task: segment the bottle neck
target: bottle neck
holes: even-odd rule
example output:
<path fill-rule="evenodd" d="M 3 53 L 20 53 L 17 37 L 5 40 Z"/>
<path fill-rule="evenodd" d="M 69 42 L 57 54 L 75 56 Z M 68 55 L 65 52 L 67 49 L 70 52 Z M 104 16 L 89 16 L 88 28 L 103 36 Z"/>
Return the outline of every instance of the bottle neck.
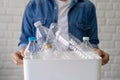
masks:
<path fill-rule="evenodd" d="M 35 42 L 35 40 L 31 41 L 28 42 Z"/>
<path fill-rule="evenodd" d="M 84 40 L 83 42 L 86 48 L 87 46 L 88 48 L 89 41 L 88 40 Z"/>
<path fill-rule="evenodd" d="M 36 44 L 36 41 L 29 41 L 28 45 L 31 46 Z"/>

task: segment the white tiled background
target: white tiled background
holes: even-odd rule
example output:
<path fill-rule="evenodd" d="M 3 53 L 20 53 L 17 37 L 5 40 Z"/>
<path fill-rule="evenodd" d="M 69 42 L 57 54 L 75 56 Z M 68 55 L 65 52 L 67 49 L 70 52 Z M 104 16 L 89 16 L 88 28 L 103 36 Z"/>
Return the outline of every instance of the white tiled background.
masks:
<path fill-rule="evenodd" d="M 0 80 L 23 80 L 23 74 L 22 67 L 19 67 L 13 64 L 11 60 L 11 55 L 14 50 L 15 52 L 15 50 L 17 46 L 18 40 L 20 33 L 22 16 L 24 9 L 25 5 L 27 4 L 27 0 L 0 0 Z M 95 3 L 97 11 L 98 22 L 99 30 L 100 45 L 99 46 L 110 54 L 110 60 L 108 64 L 104 66 L 103 67 L 102 76 L 102 80 L 120 80 L 120 0 L 90 0 L 93 1 Z"/>

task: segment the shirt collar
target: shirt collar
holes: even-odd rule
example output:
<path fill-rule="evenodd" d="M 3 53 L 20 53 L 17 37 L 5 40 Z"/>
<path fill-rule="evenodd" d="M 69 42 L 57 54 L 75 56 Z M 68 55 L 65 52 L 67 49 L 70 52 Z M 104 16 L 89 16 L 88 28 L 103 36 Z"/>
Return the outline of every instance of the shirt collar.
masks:
<path fill-rule="evenodd" d="M 71 8 L 80 0 L 71 0 L 71 2 L 69 8 Z"/>

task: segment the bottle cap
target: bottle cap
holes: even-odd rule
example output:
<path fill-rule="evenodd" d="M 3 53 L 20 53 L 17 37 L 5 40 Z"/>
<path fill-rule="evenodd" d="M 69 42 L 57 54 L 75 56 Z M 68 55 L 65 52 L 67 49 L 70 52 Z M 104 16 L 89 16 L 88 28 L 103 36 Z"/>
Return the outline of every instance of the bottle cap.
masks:
<path fill-rule="evenodd" d="M 44 48 L 48 49 L 46 48 L 52 48 L 52 45 L 47 43 L 47 44 L 44 45 Z"/>
<path fill-rule="evenodd" d="M 55 28 L 57 24 L 55 23 L 51 23 L 50 27 L 51 29 Z"/>
<path fill-rule="evenodd" d="M 29 37 L 28 40 L 31 41 L 35 41 L 37 39 L 34 37 Z"/>
<path fill-rule="evenodd" d="M 88 40 L 89 42 L 89 37 L 83 37 L 83 41 Z"/>
<path fill-rule="evenodd" d="M 36 28 L 42 25 L 41 21 L 38 21 L 34 23 L 34 25 Z"/>

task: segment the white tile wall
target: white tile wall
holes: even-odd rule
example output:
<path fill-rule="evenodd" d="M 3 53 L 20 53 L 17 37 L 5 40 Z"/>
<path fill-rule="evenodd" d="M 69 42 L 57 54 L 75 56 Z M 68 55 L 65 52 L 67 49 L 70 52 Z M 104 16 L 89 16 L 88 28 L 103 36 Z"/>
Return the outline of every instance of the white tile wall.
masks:
<path fill-rule="evenodd" d="M 0 80 L 23 80 L 23 68 L 21 67 L 19 67 L 13 64 L 11 60 L 11 53 L 15 50 L 17 46 L 18 40 L 20 33 L 21 24 L 22 16 L 24 9 L 25 5 L 26 5 L 28 0 L 0 0 Z M 110 55 L 110 59 L 109 63 L 102 68 L 102 80 L 120 80 L 120 67 L 119 69 L 120 63 L 120 0 L 90 0 L 93 1 L 96 6 L 98 21 L 99 31 L 100 45 L 99 45 L 103 50 L 107 51 Z"/>

